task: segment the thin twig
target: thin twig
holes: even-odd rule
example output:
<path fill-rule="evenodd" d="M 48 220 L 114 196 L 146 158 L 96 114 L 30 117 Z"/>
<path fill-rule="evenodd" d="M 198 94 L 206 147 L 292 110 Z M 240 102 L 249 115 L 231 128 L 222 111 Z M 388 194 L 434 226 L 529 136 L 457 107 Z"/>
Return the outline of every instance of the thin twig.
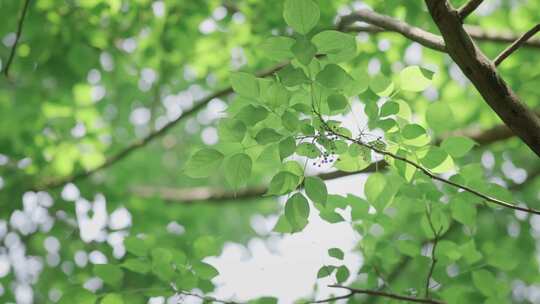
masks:
<path fill-rule="evenodd" d="M 503 51 L 495 58 L 493 62 L 495 66 L 497 66 L 513 53 L 519 49 L 523 44 L 538 32 L 540 31 L 540 23 L 536 25 L 531 29 L 525 33 L 518 39 L 514 42 L 507 48 Z"/>
<path fill-rule="evenodd" d="M 326 122 L 319 113 L 316 113 L 328 132 L 362 146 L 370 149 L 378 154 L 388 156 L 396 160 L 402 161 L 414 167 L 425 175 L 433 179 L 475 195 L 487 201 L 503 207 L 530 213 L 540 215 L 540 210 L 533 209 L 531 208 L 518 206 L 490 196 L 482 193 L 470 187 L 452 181 L 439 176 L 431 172 L 419 164 L 406 158 L 384 150 L 380 149 L 362 141 L 343 134 L 341 134 L 333 130 Z"/>
<path fill-rule="evenodd" d="M 21 36 L 23 28 L 25 17 L 27 13 L 30 1 L 31 0 L 26 0 L 24 3 L 21 14 L 19 17 L 16 35 L 14 43 L 12 47 L 8 58 L 3 72 L 5 76 L 5 77 L 9 77 L 9 69 L 15 55 L 19 40 Z"/>
<path fill-rule="evenodd" d="M 396 294 L 377 290 L 362 289 L 354 288 L 349 287 L 340 285 L 329 285 L 329 287 L 345 289 L 349 291 L 349 293 L 345 295 L 316 301 L 310 303 L 324 303 L 334 301 L 336 300 L 349 298 L 356 294 L 364 294 L 377 297 L 382 297 L 389 298 L 397 300 L 405 301 L 417 303 L 438 304 L 445 304 L 443 302 L 436 300 L 425 298 L 419 298 L 415 297 Z"/>
<path fill-rule="evenodd" d="M 483 0 L 469 0 L 468 2 L 458 9 L 458 12 L 460 16 L 461 20 L 463 20 L 468 16 L 475 10 L 476 10 L 478 6 L 482 4 Z"/>
<path fill-rule="evenodd" d="M 437 262 L 436 253 L 436 248 L 438 244 L 443 229 L 442 225 L 437 231 L 434 226 L 431 216 L 431 212 L 430 208 L 426 205 L 426 214 L 429 226 L 434 236 L 432 248 L 431 252 L 431 256 L 432 262 L 426 278 L 425 289 L 425 297 L 430 299 L 430 282 Z"/>

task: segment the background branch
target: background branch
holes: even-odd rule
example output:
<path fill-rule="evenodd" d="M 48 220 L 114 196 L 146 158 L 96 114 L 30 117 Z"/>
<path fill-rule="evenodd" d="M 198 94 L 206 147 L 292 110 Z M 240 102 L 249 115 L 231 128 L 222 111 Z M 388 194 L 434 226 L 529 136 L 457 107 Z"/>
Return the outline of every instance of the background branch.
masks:
<path fill-rule="evenodd" d="M 6 77 L 9 77 L 9 70 L 15 55 L 18 44 L 19 41 L 22 34 L 23 27 L 25 19 L 29 6 L 30 0 L 25 0 L 21 13 L 19 17 L 16 34 L 14 44 L 13 44 L 3 72 Z"/>

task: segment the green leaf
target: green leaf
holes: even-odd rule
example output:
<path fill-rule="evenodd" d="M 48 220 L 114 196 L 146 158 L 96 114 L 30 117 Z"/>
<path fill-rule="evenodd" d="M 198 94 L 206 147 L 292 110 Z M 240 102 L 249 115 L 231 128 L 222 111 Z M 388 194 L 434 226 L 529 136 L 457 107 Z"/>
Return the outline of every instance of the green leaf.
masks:
<path fill-rule="evenodd" d="M 281 84 L 277 82 L 273 82 L 268 88 L 265 94 L 265 101 L 272 109 L 276 109 L 282 106 L 287 106 L 289 102 L 290 96 L 290 92 Z"/>
<path fill-rule="evenodd" d="M 245 124 L 241 121 L 234 119 L 229 119 L 220 121 L 219 126 L 219 137 L 221 141 L 226 142 L 240 142 L 244 139 L 247 129 Z"/>
<path fill-rule="evenodd" d="M 137 256 L 146 256 L 148 253 L 149 249 L 144 240 L 134 236 L 132 236 L 124 239 L 124 245 L 125 247 L 128 252 Z"/>
<path fill-rule="evenodd" d="M 452 110 L 451 109 L 446 102 L 439 101 L 430 104 L 426 111 L 426 120 L 430 128 L 437 132 L 451 131 L 455 126 L 455 122 Z"/>
<path fill-rule="evenodd" d="M 300 165 L 297 161 L 288 161 L 284 163 L 283 162 L 282 169 L 283 171 L 287 171 L 292 173 L 298 176 L 303 176 L 304 174 L 304 167 Z"/>
<path fill-rule="evenodd" d="M 310 82 L 303 70 L 300 68 L 294 68 L 293 66 L 289 65 L 279 71 L 278 75 L 283 85 L 287 86 L 288 87 L 292 87 L 297 86 L 302 84 L 306 84 Z"/>
<path fill-rule="evenodd" d="M 75 288 L 69 288 L 66 293 L 62 295 L 59 304 L 70 304 L 74 303 L 81 304 L 95 304 L 97 300 L 97 296 L 89 291 L 80 287 L 73 286 Z"/>
<path fill-rule="evenodd" d="M 250 98 L 259 98 L 259 85 L 256 77 L 251 74 L 243 72 L 235 72 L 230 74 L 231 84 L 234 90 L 238 94 Z"/>
<path fill-rule="evenodd" d="M 365 184 L 364 188 L 364 192 L 367 199 L 369 201 L 373 203 L 377 201 L 377 200 L 385 189 L 386 183 L 386 179 L 384 175 L 380 173 L 372 173 L 368 178 Z"/>
<path fill-rule="evenodd" d="M 357 152 L 359 153 L 355 156 L 351 155 L 350 149 L 345 153 L 339 156 L 339 159 L 334 163 L 334 167 L 339 170 L 349 172 L 353 172 L 361 170 L 369 166 L 371 162 L 371 154 L 370 150 L 361 148 L 357 151 L 354 150 L 357 148 L 352 148 L 353 154 Z M 350 146 L 359 146 L 354 144 Z"/>
<path fill-rule="evenodd" d="M 132 258 L 128 258 L 125 262 L 121 264 L 121 268 L 122 267 L 131 271 L 139 273 L 144 274 L 148 273 L 150 271 L 151 267 L 150 261 Z"/>
<path fill-rule="evenodd" d="M 370 207 L 367 201 L 356 196 L 350 194 L 346 197 L 348 202 L 351 207 L 351 219 L 354 221 L 365 219 L 368 215 L 369 211 L 369 207 Z"/>
<path fill-rule="evenodd" d="M 344 282 L 349 278 L 350 274 L 350 273 L 347 267 L 343 265 L 337 268 L 336 277 L 337 282 L 340 284 Z"/>
<path fill-rule="evenodd" d="M 335 266 L 325 266 L 327 265 L 323 266 L 319 269 L 317 274 L 317 278 L 323 278 L 331 275 L 336 268 Z"/>
<path fill-rule="evenodd" d="M 288 130 L 292 132 L 296 131 L 299 127 L 300 123 L 298 116 L 296 115 L 291 111 L 285 111 L 281 117 L 282 123 L 284 127 Z"/>
<path fill-rule="evenodd" d="M 339 214 L 334 211 L 330 210 L 322 210 L 321 212 L 320 210 L 319 216 L 324 220 L 330 223 L 337 223 L 345 221 L 345 219 Z"/>
<path fill-rule="evenodd" d="M 327 98 L 328 106 L 331 112 L 338 112 L 342 111 L 346 109 L 348 105 L 348 101 L 346 97 L 340 94 L 332 94 Z"/>
<path fill-rule="evenodd" d="M 291 48 L 295 42 L 294 38 L 279 36 L 277 37 L 270 37 L 266 39 L 259 45 L 258 50 L 260 50 L 263 55 L 270 59 L 278 61 L 282 61 L 293 57 L 293 53 L 291 52 Z"/>
<path fill-rule="evenodd" d="M 320 151 L 315 144 L 310 143 L 306 142 L 302 142 L 304 143 L 299 144 L 296 149 L 296 153 L 301 156 L 303 156 L 311 158 L 317 158 L 321 153 Z"/>
<path fill-rule="evenodd" d="M 328 251 L 328 255 L 337 259 L 342 260 L 343 260 L 344 256 L 344 254 L 342 250 L 338 248 L 330 248 Z"/>
<path fill-rule="evenodd" d="M 454 164 L 452 158 L 442 149 L 438 147 L 430 147 L 427 154 L 420 160 L 421 164 L 432 171 L 434 173 L 444 173 L 450 171 L 454 169 Z"/>
<path fill-rule="evenodd" d="M 383 210 L 391 204 L 393 200 L 394 196 L 400 188 L 403 181 L 400 177 L 394 174 L 384 175 L 380 173 L 372 173 L 368 178 L 364 186 L 364 192 L 368 201 L 379 211 Z"/>
<path fill-rule="evenodd" d="M 320 12 L 318 7 L 316 3 L 311 0 L 286 0 L 284 7 L 284 11 L 283 16 L 287 24 L 297 32 L 301 34 L 306 34 L 313 29 L 318 22 L 320 17 Z"/>
<path fill-rule="evenodd" d="M 173 254 L 169 249 L 163 248 L 155 248 L 151 250 L 151 252 L 152 260 L 167 263 L 171 263 L 173 258 Z"/>
<path fill-rule="evenodd" d="M 400 79 L 401 89 L 407 91 L 417 92 L 424 91 L 431 83 L 433 76 L 433 72 L 430 71 L 417 66 L 409 66 L 402 70 L 399 75 Z"/>
<path fill-rule="evenodd" d="M 296 149 L 296 143 L 293 137 L 290 136 L 280 141 L 278 147 L 281 160 L 283 160 L 294 153 Z"/>
<path fill-rule="evenodd" d="M 183 273 L 176 279 L 176 280 L 175 284 L 178 290 L 191 290 L 197 287 L 198 279 L 191 271 L 187 271 Z"/>
<path fill-rule="evenodd" d="M 204 279 L 209 280 L 210 280 L 220 274 L 219 273 L 218 270 L 211 265 L 203 262 L 195 262 L 192 267 L 196 275 Z"/>
<path fill-rule="evenodd" d="M 399 103 L 391 101 L 388 101 L 381 107 L 381 111 L 380 115 L 381 117 L 385 117 L 391 115 L 397 114 L 398 113 L 400 108 Z"/>
<path fill-rule="evenodd" d="M 313 43 L 309 40 L 304 37 L 298 37 L 295 43 L 291 49 L 297 60 L 301 63 L 306 66 L 311 62 L 317 52 L 317 49 Z"/>
<path fill-rule="evenodd" d="M 285 215 L 294 232 L 298 232 L 302 230 L 306 226 L 308 222 L 309 210 L 310 210 L 308 201 L 306 199 L 301 193 L 295 193 L 292 197 L 287 200 L 285 207 Z"/>
<path fill-rule="evenodd" d="M 476 220 L 476 216 L 477 212 L 475 204 L 472 202 L 467 201 L 465 197 L 459 196 L 454 196 L 449 203 L 453 218 L 461 223 L 470 227 L 474 226 Z"/>
<path fill-rule="evenodd" d="M 284 214 L 279 217 L 279 218 L 273 229 L 274 232 L 283 233 L 292 233 L 293 231 L 293 229 L 291 225 Z"/>
<path fill-rule="evenodd" d="M 108 294 L 101 300 L 101 304 L 124 304 L 124 301 L 121 295 L 112 293 L 109 294 Z"/>
<path fill-rule="evenodd" d="M 346 71 L 339 66 L 335 64 L 327 64 L 322 71 L 317 74 L 316 79 L 319 83 L 328 88 L 337 89 L 342 88 L 349 82 L 353 79 L 348 75 Z"/>
<path fill-rule="evenodd" d="M 248 126 L 252 126 L 259 122 L 263 120 L 267 117 L 269 113 L 265 108 L 261 106 L 247 105 L 242 108 L 235 117 L 239 120 L 243 122 Z"/>
<path fill-rule="evenodd" d="M 312 41 L 315 45 L 319 53 L 323 54 L 327 54 L 330 61 L 335 62 L 339 62 L 348 60 L 353 58 L 356 54 L 357 49 L 355 37 L 352 35 L 338 31 L 332 30 L 326 30 L 328 31 L 323 31 L 315 35 L 312 39 Z"/>
<path fill-rule="evenodd" d="M 492 273 L 486 270 L 480 270 L 472 272 L 472 279 L 474 284 L 479 291 L 487 297 L 497 293 L 497 283 L 495 278 Z"/>
<path fill-rule="evenodd" d="M 215 173 L 219 168 L 225 156 L 220 152 L 214 149 L 209 148 L 205 148 L 198 151 L 190 158 L 184 168 L 185 174 L 191 177 L 196 178 L 200 178 L 207 177 Z"/>
<path fill-rule="evenodd" d="M 251 174 L 252 166 L 252 162 L 251 158 L 247 155 L 243 153 L 239 153 L 232 156 L 225 161 L 224 168 L 225 177 L 227 181 L 232 187 L 236 189 L 241 186 L 247 182 Z"/>
<path fill-rule="evenodd" d="M 326 203 L 328 192 L 325 183 L 318 177 L 306 177 L 304 181 L 305 190 L 307 195 L 313 202 L 318 204 L 325 205 Z"/>
<path fill-rule="evenodd" d="M 281 195 L 289 192 L 295 189 L 300 181 L 300 177 L 290 172 L 285 171 L 281 171 L 274 176 L 271 181 L 267 195 Z"/>
<path fill-rule="evenodd" d="M 173 264 L 163 261 L 157 260 L 153 260 L 152 267 L 152 272 L 162 281 L 168 283 L 176 276 L 176 274 L 172 265 Z"/>
<path fill-rule="evenodd" d="M 475 142 L 469 138 L 460 136 L 452 136 L 454 137 L 449 137 L 443 140 L 441 147 L 450 155 L 455 158 L 463 157 L 472 149 L 475 144 Z"/>
<path fill-rule="evenodd" d="M 110 285 L 116 288 L 120 287 L 123 279 L 123 272 L 118 266 L 110 264 L 99 264 L 94 266 L 93 270 L 94 274 L 104 281 L 105 283 Z"/>
<path fill-rule="evenodd" d="M 411 146 L 420 147 L 427 145 L 431 141 L 427 134 L 426 130 L 418 124 L 407 124 L 402 130 L 402 135 L 404 139 L 404 143 Z"/>
<path fill-rule="evenodd" d="M 384 97 L 390 96 L 394 90 L 394 84 L 392 80 L 381 74 L 377 74 L 371 79 L 369 83 L 369 87 L 373 92 L 379 96 Z"/>
<path fill-rule="evenodd" d="M 215 238 L 211 236 L 202 236 L 198 238 L 197 238 L 193 244 L 193 248 L 195 256 L 199 258 L 201 258 L 212 255 L 216 255 L 218 254 L 220 250 L 220 246 Z"/>
<path fill-rule="evenodd" d="M 462 253 L 463 257 L 468 264 L 471 265 L 477 262 L 482 259 L 482 255 L 478 250 L 477 252 L 476 247 L 474 241 L 475 240 L 470 240 L 470 241 L 466 243 L 461 245 L 459 251 Z"/>
<path fill-rule="evenodd" d="M 284 137 L 273 129 L 267 128 L 263 128 L 256 134 L 255 139 L 256 140 L 258 144 L 263 145 L 279 141 Z"/>
<path fill-rule="evenodd" d="M 421 252 L 419 244 L 409 240 L 403 240 L 397 242 L 397 247 L 399 251 L 403 254 L 411 257 L 415 257 L 419 255 L 420 255 Z"/>

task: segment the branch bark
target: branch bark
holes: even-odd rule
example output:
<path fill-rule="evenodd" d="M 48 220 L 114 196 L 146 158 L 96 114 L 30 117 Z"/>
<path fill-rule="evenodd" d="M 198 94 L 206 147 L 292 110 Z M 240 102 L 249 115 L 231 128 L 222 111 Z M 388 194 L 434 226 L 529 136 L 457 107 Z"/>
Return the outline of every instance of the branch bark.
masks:
<path fill-rule="evenodd" d="M 431 15 L 445 40 L 446 50 L 450 56 L 470 80 L 488 104 L 511 130 L 525 142 L 533 152 L 540 156 L 540 120 L 532 110 L 527 107 L 504 81 L 497 72 L 495 67 L 475 44 L 462 26 L 459 14 L 446 0 L 425 0 Z"/>
<path fill-rule="evenodd" d="M 357 21 L 362 21 L 367 23 L 384 29 L 402 34 L 403 36 L 419 43 L 429 48 L 444 52 L 445 52 L 445 45 L 442 37 L 417 27 L 412 26 L 402 21 L 383 15 L 377 13 L 373 11 L 365 9 L 361 9 L 349 15 L 342 17 L 337 29 L 346 29 L 347 26 Z"/>
<path fill-rule="evenodd" d="M 9 70 L 15 55 L 19 40 L 21 36 L 25 19 L 29 6 L 30 0 L 25 0 L 21 13 L 19 17 L 17 29 L 14 43 L 12 47 L 3 72 L 5 76 L 5 77 L 9 77 Z"/>
<path fill-rule="evenodd" d="M 459 11 L 459 15 L 462 21 L 473 12 L 477 9 L 478 6 L 482 4 L 483 0 L 469 0 L 469 1 L 459 8 L 458 13 Z"/>

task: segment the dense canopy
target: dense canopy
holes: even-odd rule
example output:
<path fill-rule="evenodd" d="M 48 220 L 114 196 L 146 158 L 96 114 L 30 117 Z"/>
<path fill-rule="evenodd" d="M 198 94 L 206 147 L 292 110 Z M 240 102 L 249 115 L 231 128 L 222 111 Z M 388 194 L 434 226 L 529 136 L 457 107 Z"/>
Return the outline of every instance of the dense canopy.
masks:
<path fill-rule="evenodd" d="M 427 0 L 423 1 L 329 0 L 136 0 L 0 1 L 0 212 L 0 303 L 292 303 L 540 303 L 539 239 L 540 235 L 540 37 L 540 1 Z M 238 254 L 238 265 L 229 261 Z"/>

